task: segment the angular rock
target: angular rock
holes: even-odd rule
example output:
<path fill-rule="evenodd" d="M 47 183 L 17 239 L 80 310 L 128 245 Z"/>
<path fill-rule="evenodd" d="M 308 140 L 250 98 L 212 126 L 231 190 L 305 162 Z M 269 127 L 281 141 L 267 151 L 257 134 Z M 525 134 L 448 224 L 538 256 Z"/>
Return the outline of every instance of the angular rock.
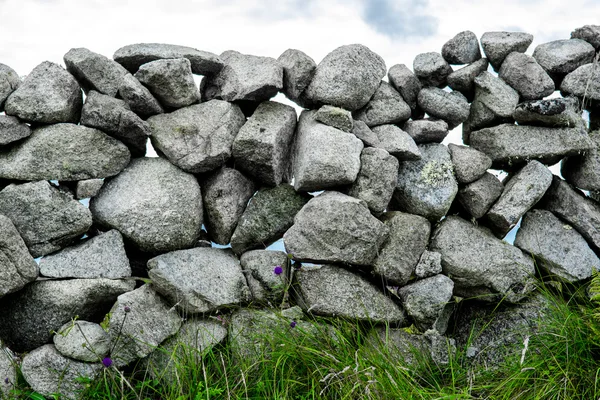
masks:
<path fill-rule="evenodd" d="M 418 146 L 422 156 L 422 160 L 400 162 L 397 186 L 392 199 L 391 206 L 398 210 L 423 216 L 432 220 L 438 220 L 445 215 L 449 209 L 458 190 L 458 186 L 453 173 L 453 166 L 450 155 L 446 146 L 439 144 L 427 144 Z"/>
<path fill-rule="evenodd" d="M 111 341 L 111 357 L 115 366 L 121 367 L 141 358 L 148 356 L 160 344 L 169 337 L 177 333 L 181 326 L 182 320 L 175 309 L 169 306 L 167 302 L 153 290 L 150 286 L 146 284 L 135 290 L 120 295 L 111 310 L 108 331 Z"/>
<path fill-rule="evenodd" d="M 513 303 L 518 302 L 534 289 L 533 284 L 535 270 L 533 261 L 519 249 L 494 237 L 492 233 L 484 228 L 479 228 L 457 216 L 448 216 L 441 223 L 432 235 L 430 250 L 438 252 L 442 255 L 442 264 L 444 273 L 454 281 L 454 293 L 462 297 L 466 297 L 488 302 L 497 302 L 501 300 Z"/>
<path fill-rule="evenodd" d="M 403 122 L 410 118 L 411 114 L 411 110 L 400 94 L 389 83 L 382 81 L 377 90 L 366 105 L 362 108 L 354 112 L 355 119 L 363 121 L 370 127 L 386 124 L 394 124 Z"/>
<path fill-rule="evenodd" d="M 213 100 L 204 103 L 183 108 L 167 114 L 162 114 L 151 117 L 147 120 L 151 131 L 151 140 L 154 147 L 161 152 L 175 165 L 188 172 L 199 173 L 213 170 L 221 166 L 231 157 L 233 141 L 245 121 L 245 117 L 238 106 L 221 100 Z"/>
<path fill-rule="evenodd" d="M 583 108 L 590 110 L 592 110 L 600 105 L 600 67 L 596 64 L 592 63 L 581 66 L 567 75 L 563 80 L 560 87 L 561 94 L 566 95 L 573 95 L 579 98 L 582 102 Z"/>
<path fill-rule="evenodd" d="M 85 180 L 77 181 L 76 187 L 75 198 L 79 200 L 96 196 L 98 194 L 104 183 L 104 179 L 89 179 Z"/>
<path fill-rule="evenodd" d="M 391 67 L 388 72 L 388 79 L 391 85 L 400 93 L 404 100 L 409 106 L 411 109 L 413 119 L 421 116 L 422 112 L 418 110 L 417 97 L 422 87 L 421 83 L 414 73 L 404 64 L 398 64 Z"/>
<path fill-rule="evenodd" d="M 9 96 L 13 92 L 20 86 L 21 80 L 18 74 L 13 69 L 6 65 L 0 63 L 0 112 L 4 110 L 4 105 L 5 101 Z"/>
<path fill-rule="evenodd" d="M 318 105 L 327 104 L 353 111 L 357 110 L 366 105 L 377 89 L 386 73 L 385 61 L 378 55 L 365 46 L 358 44 L 352 44 L 339 47 L 331 52 L 318 64 L 313 78 L 305 92 L 307 100 Z"/>
<path fill-rule="evenodd" d="M 436 326 L 439 319 L 444 317 L 444 310 L 452 297 L 454 285 L 453 281 L 445 275 L 440 274 L 420 280 L 400 288 L 398 294 L 402 300 L 403 307 L 419 329 L 425 331 Z M 445 333 L 442 330 L 441 334 Z"/>
<path fill-rule="evenodd" d="M 485 32 L 481 38 L 481 44 L 485 54 L 490 63 L 497 72 L 499 70 L 505 58 L 512 52 L 524 53 L 532 42 L 533 40 L 533 35 L 522 32 Z"/>
<path fill-rule="evenodd" d="M 140 43 L 125 46 L 117 50 L 113 56 L 114 60 L 122 65 L 132 73 L 135 73 L 141 65 L 157 60 L 164 59 L 172 59 L 185 58 L 190 61 L 192 73 L 202 75 L 213 74 L 219 72 L 223 66 L 222 60 L 216 55 L 212 53 L 184 46 L 154 43 Z"/>
<path fill-rule="evenodd" d="M 566 40 L 557 40 L 538 45 L 533 52 L 533 57 L 555 81 L 558 87 L 564 76 L 581 66 L 592 62 L 595 55 L 595 51 L 594 46 L 581 39 L 570 39 Z"/>
<path fill-rule="evenodd" d="M 254 183 L 237 170 L 226 168 L 222 168 L 209 177 L 202 185 L 202 191 L 205 214 L 206 219 L 205 222 L 208 234 L 212 241 L 221 245 L 225 245 L 229 243 L 238 222 L 255 190 Z"/>
<path fill-rule="evenodd" d="M 46 181 L 17 184 L 10 184 L 0 192 L 0 213 L 9 218 L 19 232 L 33 257 L 38 257 L 59 250 L 73 240 L 86 232 L 92 224 L 92 215 L 88 209 L 68 195 L 61 192 Z"/>
<path fill-rule="evenodd" d="M 414 140 L 406 132 L 394 125 L 382 125 L 372 128 L 372 130 L 377 136 L 379 140 L 379 147 L 385 150 L 399 160 L 404 161 L 412 161 L 421 159 L 421 154 Z"/>
<path fill-rule="evenodd" d="M 469 116 L 469 104 L 466 98 L 459 92 L 447 92 L 441 89 L 434 87 L 423 88 L 419 93 L 418 100 L 420 108 L 424 110 L 430 116 L 439 118 L 447 122 L 450 129 L 452 129 L 466 120 Z"/>
<path fill-rule="evenodd" d="M 373 264 L 373 273 L 383 277 L 388 285 L 399 286 L 405 285 L 411 277 L 418 263 L 420 258 L 427 246 L 431 230 L 431 226 L 428 220 L 420 216 L 398 212 L 386 212 L 381 218 L 382 220 L 389 229 L 389 235 L 380 250 Z"/>
<path fill-rule="evenodd" d="M 492 165 L 492 160 L 485 154 L 475 149 L 466 146 L 456 145 L 451 143 L 448 146 L 454 168 L 456 178 L 459 183 L 469 183 L 481 178 Z"/>
<path fill-rule="evenodd" d="M 530 210 L 524 217 L 515 239 L 515 245 L 524 251 L 532 254 L 539 265 L 551 274 L 570 282 L 577 282 L 588 278 L 600 268 L 600 260 L 595 254 L 581 235 L 568 224 L 564 223 L 548 210 Z"/>
<path fill-rule="evenodd" d="M 445 139 L 449 132 L 447 122 L 433 118 L 423 118 L 425 119 L 414 120 L 410 120 L 405 123 L 403 127 L 403 130 L 410 135 L 417 144 L 434 143 L 440 143 Z"/>
<path fill-rule="evenodd" d="M 374 323 L 404 324 L 406 319 L 404 311 L 374 285 L 358 275 L 342 268 L 332 265 L 324 265 L 313 268 L 302 268 L 294 274 L 294 290 L 298 303 L 305 312 L 325 316 L 333 316 L 367 321 Z"/>
<path fill-rule="evenodd" d="M 290 261 L 286 253 L 281 251 L 259 250 L 254 250 L 244 253 L 240 258 L 240 262 L 248 281 L 253 280 L 258 286 L 256 291 L 250 286 L 252 293 L 253 301 L 264 302 L 268 302 L 276 305 L 282 302 L 286 293 L 286 288 L 289 278 Z M 282 268 L 282 272 L 277 274 L 275 269 L 278 265 Z"/>
<path fill-rule="evenodd" d="M 0 146 L 3 146 L 27 137 L 30 136 L 32 131 L 28 125 L 22 122 L 16 117 L 5 115 L 0 115 Z"/>
<path fill-rule="evenodd" d="M 127 75 L 122 78 L 118 91 L 118 95 L 127 103 L 131 110 L 143 118 L 162 113 L 165 111 L 162 106 L 146 87 L 141 84 L 133 75 Z"/>
<path fill-rule="evenodd" d="M 502 194 L 504 187 L 497 177 L 490 173 L 486 172 L 481 178 L 467 185 L 459 190 L 456 198 L 463 207 L 473 218 L 478 219 L 484 216 L 500 196 Z"/>
<path fill-rule="evenodd" d="M 327 191 L 313 198 L 297 213 L 294 219 L 294 224 L 284 235 L 284 242 L 286 250 L 292 254 L 296 261 L 341 263 L 366 266 L 371 264 L 388 233 L 388 229 L 370 213 L 366 203 L 358 199 L 333 191 Z"/>
<path fill-rule="evenodd" d="M 538 64 L 534 58 L 525 54 L 513 52 L 507 56 L 499 70 L 499 77 L 518 92 L 523 100 L 536 100 L 548 96 L 553 93 L 555 89 L 555 85 L 552 79 L 542 67 Z"/>
<path fill-rule="evenodd" d="M 76 78 L 84 89 L 97 91 L 104 94 L 112 97 L 116 96 L 123 77 L 128 74 L 128 71 L 118 63 L 100 54 L 93 52 L 86 48 L 73 48 L 63 56 L 67 70 Z"/>
<path fill-rule="evenodd" d="M 380 147 L 380 143 L 378 138 L 376 134 L 362 121 L 356 121 L 355 119 L 354 124 L 352 131 L 352 135 L 353 134 L 364 143 L 364 146 L 375 147 Z"/>
<path fill-rule="evenodd" d="M 217 74 L 206 76 L 201 82 L 202 101 L 217 99 L 228 101 L 247 101 L 260 102 L 268 100 L 283 89 L 283 81 L 284 71 L 282 66 L 273 58 L 242 54 L 235 51 L 226 51 L 220 55 L 225 65 Z"/>
<path fill-rule="evenodd" d="M 4 152 L 0 153 L 0 177 L 9 179 L 22 180 L 56 180 L 69 181 L 96 178 L 103 178 L 115 175 L 125 168 L 130 160 L 130 153 L 125 145 L 96 129 L 74 124 L 60 123 L 35 129 L 29 137 Z"/>
<path fill-rule="evenodd" d="M 99 324 L 91 322 L 78 320 L 65 323 L 54 335 L 53 342 L 55 347 L 62 355 L 79 361 L 92 362 L 101 362 L 103 358 L 109 354 L 110 350 L 110 336 Z"/>
<path fill-rule="evenodd" d="M 488 60 L 484 58 L 477 61 L 453 72 L 448 77 L 448 86 L 452 89 L 460 92 L 470 101 L 472 101 L 474 96 L 475 88 L 474 82 L 475 78 L 488 69 Z"/>
<path fill-rule="evenodd" d="M 275 102 L 265 102 L 260 104 L 253 114 L 240 129 L 232 144 L 232 152 L 236 167 L 266 185 L 275 186 L 287 180 L 288 171 L 290 167 L 289 158 L 296 126 L 297 115 L 293 107 Z"/>
<path fill-rule="evenodd" d="M 446 86 L 447 78 L 453 71 L 449 64 L 444 59 L 440 53 L 432 52 L 423 53 L 416 56 L 413 62 L 413 67 L 414 73 L 421 83 L 423 87 L 438 87 L 442 88 Z"/>
<path fill-rule="evenodd" d="M 13 350 L 19 352 L 30 351 L 52 341 L 53 331 L 57 331 L 66 323 L 76 317 L 88 321 L 101 321 L 108 310 L 119 295 L 134 289 L 135 283 L 132 279 L 128 281 L 107 279 L 74 279 L 70 280 L 51 280 L 37 281 L 29 284 L 23 290 L 0 299 L 0 305 L 3 311 L 0 317 L 0 335 Z"/>
<path fill-rule="evenodd" d="M 8 398 L 17 383 L 17 372 L 16 367 L 17 359 L 15 354 L 11 350 L 6 347 L 0 341 L 0 374 L 6 378 L 0 383 L 0 395 Z"/>
<path fill-rule="evenodd" d="M 25 121 L 49 124 L 63 122 L 78 122 L 83 102 L 81 88 L 73 76 L 57 64 L 46 61 L 34 68 L 21 84 L 6 100 L 4 105 L 6 114 L 16 116 Z"/>
<path fill-rule="evenodd" d="M 454 37 L 445 43 L 442 48 L 442 57 L 450 64 L 456 65 L 473 63 L 481 58 L 481 55 L 479 47 L 479 42 L 476 35 L 470 31 L 463 31 L 454 36 Z"/>
<path fill-rule="evenodd" d="M 596 51 L 600 50 L 600 26 L 596 25 L 586 25 L 571 32 L 571 39 L 580 39 L 585 41 L 591 44 L 596 50 Z"/>
<path fill-rule="evenodd" d="M 571 97 L 567 98 L 558 98 L 543 100 L 529 101 L 518 104 L 513 114 L 513 118 L 521 125 L 532 125 L 552 127 L 575 127 L 584 124 L 583 120 L 578 109 L 579 103 L 576 98 Z"/>
<path fill-rule="evenodd" d="M 97 236 L 93 237 L 81 243 L 45 257 L 39 263 L 41 276 L 57 278 L 103 278 L 114 279 L 131 277 L 131 270 L 125 249 L 121 233 L 115 229 Z"/>
<path fill-rule="evenodd" d="M 259 248 L 265 248 L 278 239 L 293 225 L 295 216 L 308 201 L 310 197 L 296 192 L 292 186 L 287 184 L 283 184 L 273 188 L 263 188 L 254 195 L 239 220 L 231 240 L 231 246 L 235 253 L 239 255 L 250 249 Z"/>
<path fill-rule="evenodd" d="M 316 112 L 315 116 L 315 120 L 324 124 L 346 132 L 351 132 L 353 128 L 353 122 L 352 113 L 348 111 L 338 107 L 328 106 L 330 105 L 324 105 Z"/>
<path fill-rule="evenodd" d="M 596 146 L 590 150 L 581 155 L 564 158 L 561 164 L 561 174 L 566 181 L 579 188 L 585 190 L 596 191 L 600 191 L 600 155 L 598 151 L 600 144 L 600 131 L 595 131 L 590 133 L 590 137 Z"/>
<path fill-rule="evenodd" d="M 140 82 L 148 87 L 150 91 L 160 102 L 163 106 L 173 108 L 181 108 L 196 103 L 200 100 L 200 94 L 193 79 L 190 61 L 184 58 L 177 59 L 169 59 L 153 61 L 142 65 L 134 75 Z"/>
<path fill-rule="evenodd" d="M 389 154 L 386 150 L 378 148 L 364 148 L 361 154 L 361 169 L 355 181 L 352 185 L 348 192 L 349 195 L 365 201 L 372 213 L 376 215 L 381 214 L 387 207 L 393 194 L 398 178 L 398 172 L 399 164 L 397 159 Z"/>
<path fill-rule="evenodd" d="M 38 277 L 39 269 L 29 252 L 25 243 L 10 219 L 0 214 L 0 263 L 2 267 L 0 274 L 0 298 L 9 293 L 15 292 L 21 289 L 28 283 L 35 280 Z"/>
<path fill-rule="evenodd" d="M 193 246 L 200 234 L 202 222 L 202 201 L 200 187 L 194 176 L 182 171 L 162 158 L 140 158 L 133 160 L 123 172 L 113 179 L 106 181 L 99 194 L 90 200 L 90 208 L 96 222 L 103 226 L 116 229 L 142 250 L 148 252 L 165 252 Z"/>
<path fill-rule="evenodd" d="M 283 68 L 283 93 L 291 100 L 298 103 L 300 97 L 311 81 L 317 66 L 314 60 L 303 52 L 295 49 L 288 49 L 278 57 L 277 61 Z"/>
<path fill-rule="evenodd" d="M 414 272 L 415 275 L 418 279 L 422 279 L 434 276 L 442 272 L 441 259 L 441 254 L 436 252 L 425 250 L 421 256 L 417 265 Z"/>

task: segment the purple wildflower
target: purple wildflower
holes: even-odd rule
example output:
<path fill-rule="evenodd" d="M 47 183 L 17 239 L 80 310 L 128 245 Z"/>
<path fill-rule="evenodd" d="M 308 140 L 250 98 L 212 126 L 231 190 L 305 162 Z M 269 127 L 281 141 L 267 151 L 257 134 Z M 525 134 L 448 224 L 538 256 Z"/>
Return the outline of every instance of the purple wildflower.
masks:
<path fill-rule="evenodd" d="M 125 305 L 124 310 L 125 313 L 129 313 L 131 310 L 132 309 L 128 306 L 126 306 Z"/>
<path fill-rule="evenodd" d="M 275 266 L 275 267 L 273 271 L 275 275 L 281 275 L 283 271 L 283 268 L 279 265 Z"/>
<path fill-rule="evenodd" d="M 103 363 L 104 367 L 109 368 L 113 363 L 112 359 L 110 357 L 105 357 L 102 361 L 102 365 Z"/>
<path fill-rule="evenodd" d="M 9 384 L 10 382 L 8 377 L 6 377 L 4 381 L 6 383 L 4 384 Z"/>
<path fill-rule="evenodd" d="M 295 321 L 291 321 L 290 326 L 291 328 L 295 328 L 297 324 L 297 322 Z"/>

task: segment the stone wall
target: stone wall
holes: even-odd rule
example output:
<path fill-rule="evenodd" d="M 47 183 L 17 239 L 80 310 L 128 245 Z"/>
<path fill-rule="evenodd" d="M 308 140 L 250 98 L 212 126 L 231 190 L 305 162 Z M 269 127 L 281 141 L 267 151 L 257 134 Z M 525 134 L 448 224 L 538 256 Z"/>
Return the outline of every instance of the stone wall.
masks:
<path fill-rule="evenodd" d="M 570 39 L 540 44 L 530 56 L 525 54 L 534 37 L 528 33 L 488 32 L 479 39 L 471 32 L 460 32 L 440 50 L 417 55 L 411 69 L 404 65 L 387 66 L 382 58 L 361 44 L 346 45 L 333 50 L 319 64 L 299 50 L 287 50 L 277 59 L 226 51 L 219 56 L 192 48 L 163 44 L 135 44 L 118 49 L 112 59 L 80 47 L 64 55 L 65 67 L 44 61 L 22 80 L 10 67 L 0 64 L 0 199 L 0 335 L 6 357 L 0 357 L 1 389 L 6 392 L 17 381 L 12 360 L 16 353 L 26 353 L 21 364 L 23 375 L 35 390 L 48 395 L 58 389 L 58 371 L 66 370 L 66 378 L 97 373 L 105 363 L 123 366 L 150 355 L 155 345 L 189 337 L 189 331 L 211 332 L 204 347 L 225 339 L 228 332 L 216 318 L 230 320 L 229 332 L 238 332 L 249 319 L 282 314 L 293 327 L 308 315 L 344 317 L 400 328 L 411 325 L 424 334 L 411 337 L 432 345 L 445 337 L 462 344 L 461 330 L 447 329 L 452 318 L 469 327 L 470 318 L 501 302 L 516 304 L 506 309 L 514 326 L 541 313 L 539 298 L 533 297 L 535 275 L 576 284 L 584 283 L 600 265 L 600 206 L 593 197 L 600 189 L 600 157 L 598 153 L 600 109 L 600 26 L 577 28 Z M 461 125 L 463 144 L 442 144 L 449 131 Z M 63 377 L 61 390 L 72 395 L 79 384 Z M 513 245 L 502 239 L 521 222 Z M 282 92 L 296 107 L 269 99 Z M 282 238 L 286 251 L 264 250 Z M 160 157 L 145 157 L 148 139 Z M 486 359 L 483 349 L 472 347 L 469 355 Z M 457 299 L 472 309 L 455 313 Z M 193 75 L 203 75 L 198 89 Z"/>

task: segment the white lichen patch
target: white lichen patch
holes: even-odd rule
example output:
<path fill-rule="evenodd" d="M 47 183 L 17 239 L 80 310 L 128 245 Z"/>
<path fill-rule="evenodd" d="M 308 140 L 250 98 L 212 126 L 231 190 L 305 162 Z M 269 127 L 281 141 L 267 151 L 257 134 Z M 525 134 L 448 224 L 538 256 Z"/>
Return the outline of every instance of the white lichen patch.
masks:
<path fill-rule="evenodd" d="M 431 186 L 441 186 L 445 182 L 451 178 L 453 174 L 453 167 L 452 163 L 448 162 L 441 162 L 433 160 L 425 164 L 421 172 L 421 178 L 423 182 Z"/>

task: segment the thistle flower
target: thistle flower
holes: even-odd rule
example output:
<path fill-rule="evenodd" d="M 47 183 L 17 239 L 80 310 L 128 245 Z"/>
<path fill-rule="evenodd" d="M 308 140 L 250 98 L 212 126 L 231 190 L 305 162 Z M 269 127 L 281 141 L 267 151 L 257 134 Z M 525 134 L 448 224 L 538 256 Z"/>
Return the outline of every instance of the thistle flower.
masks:
<path fill-rule="evenodd" d="M 275 267 L 273 271 L 275 275 L 281 275 L 283 272 L 283 268 L 279 265 L 275 266 Z"/>
<path fill-rule="evenodd" d="M 112 359 L 109 357 L 104 357 L 106 358 L 102 359 L 102 364 L 105 366 L 103 367 L 109 368 L 113 363 Z"/>
<path fill-rule="evenodd" d="M 124 310 L 125 313 L 129 313 L 131 310 L 132 309 L 128 306 L 126 306 L 125 305 Z"/>
<path fill-rule="evenodd" d="M 297 324 L 297 322 L 295 321 L 291 321 L 290 326 L 291 328 L 295 328 Z"/>

